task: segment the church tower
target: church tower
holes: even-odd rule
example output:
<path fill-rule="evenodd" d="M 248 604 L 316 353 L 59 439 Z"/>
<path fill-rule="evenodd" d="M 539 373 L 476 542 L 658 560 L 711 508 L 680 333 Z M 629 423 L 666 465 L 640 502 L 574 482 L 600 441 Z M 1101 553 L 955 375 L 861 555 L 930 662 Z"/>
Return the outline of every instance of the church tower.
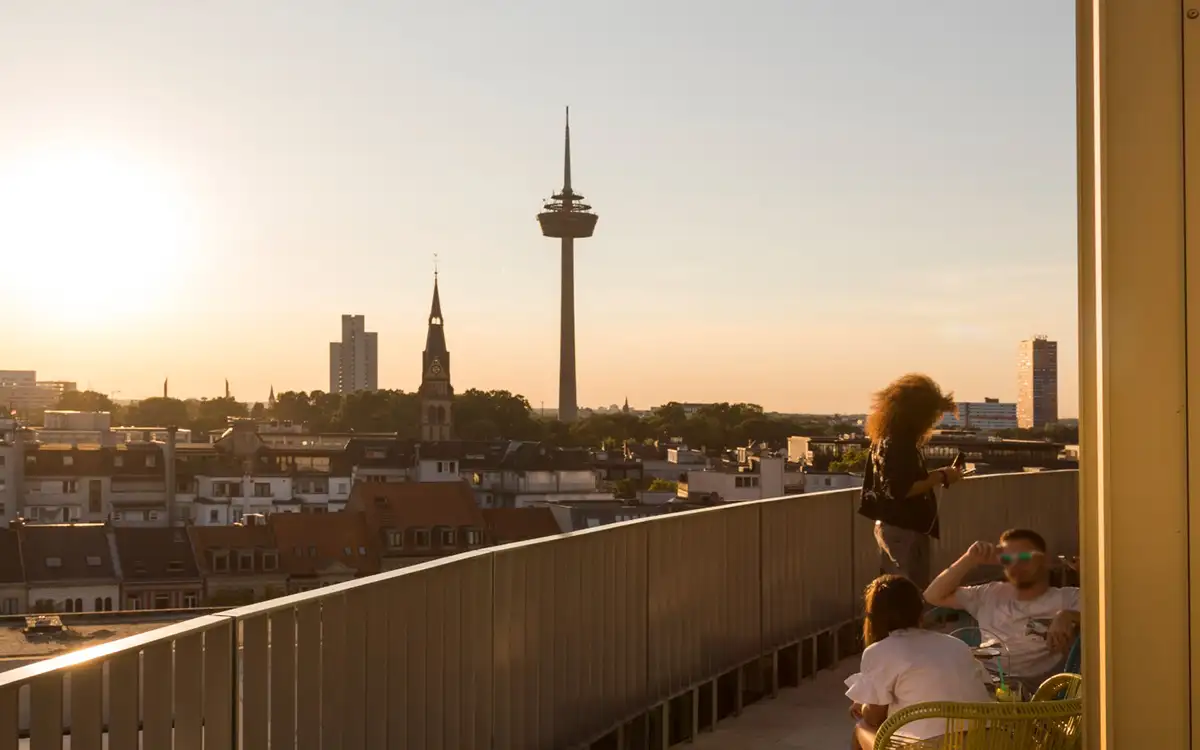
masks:
<path fill-rule="evenodd" d="M 421 434 L 422 441 L 444 441 L 452 439 L 452 411 L 453 389 L 450 378 L 450 355 L 446 346 L 436 271 L 431 310 L 428 322 L 427 338 L 422 360 L 422 382 L 418 392 L 420 404 Z"/>

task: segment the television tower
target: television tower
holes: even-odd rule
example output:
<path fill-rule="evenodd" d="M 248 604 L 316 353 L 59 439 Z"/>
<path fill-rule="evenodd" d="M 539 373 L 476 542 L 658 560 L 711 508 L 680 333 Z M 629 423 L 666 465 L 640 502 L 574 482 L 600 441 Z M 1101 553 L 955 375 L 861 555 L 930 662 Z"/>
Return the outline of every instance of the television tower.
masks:
<path fill-rule="evenodd" d="M 578 405 L 577 401 L 574 308 L 574 240 L 592 237 L 598 217 L 572 188 L 569 113 L 569 106 L 566 111 L 564 158 L 564 183 L 561 191 L 553 195 L 537 216 L 543 236 L 561 239 L 561 311 L 559 397 L 558 417 L 561 422 L 573 422 L 577 417 Z"/>

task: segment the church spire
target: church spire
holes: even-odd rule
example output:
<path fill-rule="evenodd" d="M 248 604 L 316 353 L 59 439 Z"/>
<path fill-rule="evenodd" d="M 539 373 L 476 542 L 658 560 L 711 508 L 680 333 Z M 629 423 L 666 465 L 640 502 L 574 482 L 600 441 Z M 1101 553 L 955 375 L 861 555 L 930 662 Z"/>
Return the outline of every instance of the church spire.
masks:
<path fill-rule="evenodd" d="M 434 286 L 431 309 L 429 320 L 429 325 L 442 325 L 443 322 L 440 302 L 440 298 L 438 286 L 438 274 L 435 270 L 434 279 Z"/>

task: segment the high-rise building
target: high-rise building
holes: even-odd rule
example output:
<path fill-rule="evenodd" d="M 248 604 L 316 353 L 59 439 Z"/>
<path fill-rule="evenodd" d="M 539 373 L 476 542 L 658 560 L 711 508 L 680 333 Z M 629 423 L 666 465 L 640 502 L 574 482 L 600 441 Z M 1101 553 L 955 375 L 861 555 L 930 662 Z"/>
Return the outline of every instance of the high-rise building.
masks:
<path fill-rule="evenodd" d="M 1058 421 L 1057 342 L 1048 340 L 1047 336 L 1041 335 L 1021 342 L 1019 349 L 1018 368 L 1018 392 L 1017 415 L 1018 426 L 1027 429 L 1044 426 Z"/>
<path fill-rule="evenodd" d="M 446 441 L 452 438 L 453 417 L 452 413 L 453 389 L 450 376 L 450 355 L 446 344 L 436 271 L 431 309 L 428 321 L 427 339 L 422 358 L 422 381 L 418 391 L 420 407 L 421 440 L 426 441 Z"/>
<path fill-rule="evenodd" d="M 598 217 L 583 200 L 583 196 L 573 193 L 571 179 L 571 162 L 569 116 L 568 108 L 565 132 L 564 163 L 564 185 L 560 193 L 554 194 L 538 216 L 543 236 L 561 239 L 561 275 L 560 366 L 558 420 L 569 422 L 576 420 L 578 410 L 576 372 L 574 309 L 574 239 L 592 237 Z"/>
<path fill-rule="evenodd" d="M 357 391 L 375 391 L 378 387 L 377 333 L 365 331 L 365 317 L 361 315 L 342 315 L 341 320 L 342 331 L 341 342 L 330 342 L 330 393 L 349 393 Z"/>

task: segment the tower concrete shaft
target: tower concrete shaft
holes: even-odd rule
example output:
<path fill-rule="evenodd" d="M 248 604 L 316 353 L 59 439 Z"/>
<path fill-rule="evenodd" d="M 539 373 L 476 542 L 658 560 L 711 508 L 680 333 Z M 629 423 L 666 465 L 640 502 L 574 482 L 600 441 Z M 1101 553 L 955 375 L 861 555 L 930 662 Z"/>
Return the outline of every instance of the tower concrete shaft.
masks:
<path fill-rule="evenodd" d="M 566 422 L 575 421 L 578 413 L 576 369 L 574 282 L 574 239 L 592 237 L 598 217 L 572 188 L 569 112 L 568 107 L 564 141 L 564 184 L 562 190 L 552 196 L 538 216 L 543 235 L 561 239 L 561 280 L 559 405 L 558 414 L 560 420 Z"/>

